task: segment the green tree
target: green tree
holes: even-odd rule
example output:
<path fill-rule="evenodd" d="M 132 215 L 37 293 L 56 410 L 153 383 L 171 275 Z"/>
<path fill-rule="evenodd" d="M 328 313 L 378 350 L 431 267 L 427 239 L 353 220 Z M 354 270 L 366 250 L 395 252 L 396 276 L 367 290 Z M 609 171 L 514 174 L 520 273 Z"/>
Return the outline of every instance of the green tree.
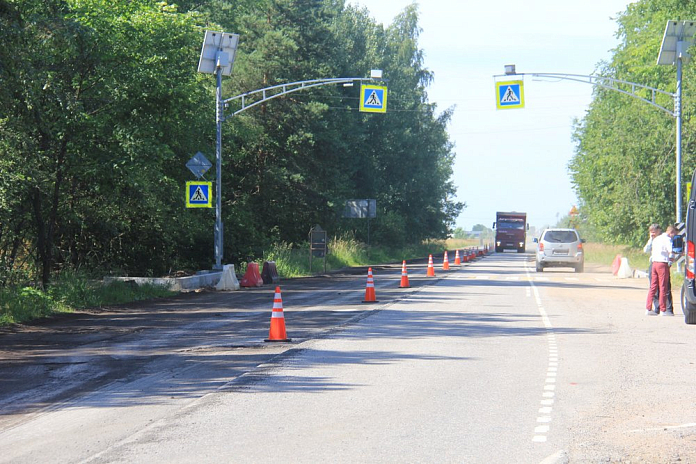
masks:
<path fill-rule="evenodd" d="M 568 167 L 583 211 L 590 225 L 604 240 L 637 245 L 642 243 L 646 225 L 653 222 L 668 224 L 675 219 L 675 149 L 674 120 L 663 112 L 643 102 L 607 89 L 597 89 L 588 114 L 576 125 L 575 136 L 577 151 Z M 620 41 L 610 62 L 601 64 L 600 73 L 605 76 L 641 84 L 671 92 L 675 90 L 674 68 L 655 64 L 667 19 L 692 18 L 696 12 L 696 4 L 668 0 L 642 0 L 628 6 L 627 10 L 618 17 L 618 37 Z M 692 166 L 694 162 L 692 114 L 694 107 L 689 96 L 696 75 L 691 67 L 685 65 L 683 83 L 683 117 L 684 121 L 683 166 Z M 671 109 L 671 99 L 667 97 L 657 102 Z M 680 182 L 684 182 L 691 174 L 687 168 Z"/>
<path fill-rule="evenodd" d="M 183 166 L 194 152 L 215 153 L 214 77 L 195 72 L 204 28 L 241 33 L 233 79 L 224 79 L 224 97 L 283 83 L 325 77 L 366 76 L 371 68 L 382 68 L 389 77 L 389 112 L 383 116 L 358 113 L 358 87 L 327 86 L 286 95 L 233 117 L 223 127 L 223 214 L 226 258 L 235 263 L 277 241 L 304 242 L 309 227 L 316 223 L 339 233 L 353 229 L 364 240 L 365 231 L 338 217 L 346 198 L 376 198 L 379 211 L 373 223 L 374 239 L 397 245 L 446 236 L 463 204 L 453 202 L 452 164 L 454 153 L 446 131 L 453 109 L 440 111 L 427 100 L 426 89 L 433 77 L 423 66 L 416 6 L 409 6 L 388 29 L 376 24 L 366 11 L 334 0 L 221 0 L 183 1 L 176 6 L 153 0 L 0 0 L 0 150 L 0 274 L 4 283 L 16 271 L 47 284 L 53 272 L 69 267 L 140 274 L 161 274 L 174 267 L 206 267 L 212 256 L 212 211 L 183 209 L 183 185 L 191 176 Z"/>
<path fill-rule="evenodd" d="M 13 203 L 1 225 L 4 236 L 20 240 L 37 264 L 41 282 L 48 283 L 52 271 L 65 264 L 86 264 L 162 271 L 165 262 L 154 262 L 172 254 L 172 239 L 176 231 L 167 232 L 167 222 L 177 216 L 172 199 L 181 194 L 171 174 L 177 153 L 192 149 L 199 135 L 197 110 L 202 94 L 196 75 L 178 64 L 195 61 L 200 40 L 193 15 L 180 15 L 173 6 L 151 1 L 112 2 L 99 0 L 75 1 L 40 1 L 6 1 L 0 11 L 5 47 L 0 77 L 2 86 L 11 98 L 3 98 L 1 114 L 8 115 L 0 123 L 1 138 L 7 155 L 3 171 L 4 185 L 11 184 Z"/>

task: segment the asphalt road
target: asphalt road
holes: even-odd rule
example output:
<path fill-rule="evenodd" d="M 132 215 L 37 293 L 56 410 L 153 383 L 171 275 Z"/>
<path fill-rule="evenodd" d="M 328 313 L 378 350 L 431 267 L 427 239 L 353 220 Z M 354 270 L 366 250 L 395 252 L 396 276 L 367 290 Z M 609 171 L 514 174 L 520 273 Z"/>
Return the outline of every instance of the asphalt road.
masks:
<path fill-rule="evenodd" d="M 531 254 L 497 253 L 445 273 L 437 262 L 435 278 L 425 278 L 425 262 L 409 264 L 410 289 L 399 289 L 400 266 L 374 267 L 378 303 L 363 304 L 366 269 L 281 284 L 289 344 L 266 343 L 273 297 L 273 286 L 235 292 L 186 294 L 167 300 L 65 317 L 0 333 L 0 445 L 2 462 L 470 462 L 474 463 L 627 462 L 696 462 L 696 332 L 680 317 L 645 317 L 643 309 L 647 280 L 613 278 L 607 269 L 591 268 L 579 275 L 559 268 L 535 274 Z"/>

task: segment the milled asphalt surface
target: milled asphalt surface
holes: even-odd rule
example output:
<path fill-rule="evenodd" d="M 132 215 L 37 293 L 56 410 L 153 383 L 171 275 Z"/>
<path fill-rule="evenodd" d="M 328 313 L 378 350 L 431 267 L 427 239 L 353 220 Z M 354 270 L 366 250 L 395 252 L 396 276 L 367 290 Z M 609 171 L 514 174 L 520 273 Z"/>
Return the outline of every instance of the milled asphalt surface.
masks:
<path fill-rule="evenodd" d="M 75 396 L 84 395 L 105 385 L 124 379 L 148 375 L 174 365 L 204 363 L 208 371 L 211 361 L 219 366 L 215 378 L 209 378 L 209 389 L 215 389 L 292 346 L 287 344 L 264 343 L 269 331 L 275 284 L 231 292 L 201 291 L 180 294 L 174 297 L 60 315 L 29 324 L 15 325 L 0 330 L 0 430 L 27 419 L 28 415 Z M 317 337 L 353 320 L 368 316 L 376 304 L 363 303 L 368 267 L 360 267 L 314 277 L 283 280 L 280 284 L 288 335 L 294 343 Z M 408 262 L 411 288 L 400 289 L 401 264 L 372 266 L 379 304 L 389 300 L 394 301 L 440 279 L 426 276 L 426 260 Z M 230 355 L 218 360 L 203 359 L 198 354 L 212 349 L 226 350 Z"/>

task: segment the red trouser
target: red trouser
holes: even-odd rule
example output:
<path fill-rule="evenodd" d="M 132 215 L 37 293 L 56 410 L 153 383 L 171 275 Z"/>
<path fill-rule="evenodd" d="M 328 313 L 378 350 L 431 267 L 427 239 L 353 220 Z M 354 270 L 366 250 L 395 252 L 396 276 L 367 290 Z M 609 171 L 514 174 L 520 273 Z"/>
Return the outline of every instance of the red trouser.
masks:
<path fill-rule="evenodd" d="M 652 262 L 652 270 L 650 288 L 647 300 L 646 307 L 649 311 L 652 306 L 652 300 L 659 287 L 659 308 L 663 313 L 666 309 L 667 295 L 670 279 L 670 269 L 668 263 L 658 262 Z"/>

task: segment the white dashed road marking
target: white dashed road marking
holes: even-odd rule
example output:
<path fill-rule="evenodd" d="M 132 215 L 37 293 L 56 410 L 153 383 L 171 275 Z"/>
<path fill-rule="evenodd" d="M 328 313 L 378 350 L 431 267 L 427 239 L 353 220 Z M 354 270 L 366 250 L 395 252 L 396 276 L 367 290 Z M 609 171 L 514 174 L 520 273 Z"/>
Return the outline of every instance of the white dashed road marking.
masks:
<path fill-rule="evenodd" d="M 538 309 L 547 332 L 547 338 L 549 353 L 549 357 L 547 374 L 540 402 L 541 406 L 538 411 L 537 424 L 547 424 L 552 422 L 553 405 L 555 400 L 555 394 L 558 365 L 558 349 L 556 341 L 556 337 L 550 320 L 543 306 L 538 290 L 534 284 L 534 281 L 549 281 L 547 277 L 531 277 L 529 269 L 525 265 L 525 268 L 530 286 L 525 293 L 529 297 L 533 293 L 537 303 Z M 547 441 L 547 436 L 550 430 L 550 425 L 537 425 L 534 429 L 534 434 L 531 441 L 538 443 L 543 443 Z M 576 278 L 566 278 L 569 280 L 579 280 Z"/>

